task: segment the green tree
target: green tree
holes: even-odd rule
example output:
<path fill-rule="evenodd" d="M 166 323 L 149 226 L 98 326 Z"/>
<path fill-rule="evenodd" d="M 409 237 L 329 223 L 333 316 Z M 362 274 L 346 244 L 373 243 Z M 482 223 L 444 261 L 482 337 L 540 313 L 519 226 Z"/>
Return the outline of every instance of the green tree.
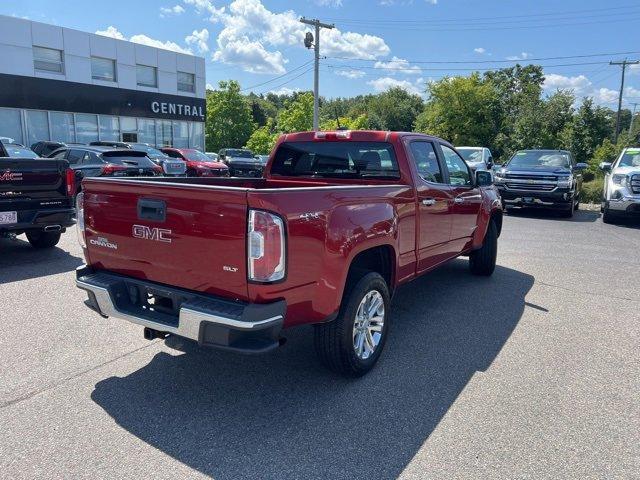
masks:
<path fill-rule="evenodd" d="M 259 127 L 265 126 L 269 119 L 274 119 L 277 115 L 278 110 L 276 105 L 266 98 L 261 95 L 257 95 L 251 92 L 247 97 L 251 110 L 254 123 Z"/>
<path fill-rule="evenodd" d="M 612 136 L 610 117 L 611 113 L 610 109 L 594 105 L 592 98 L 584 98 L 569 127 L 565 133 L 565 138 L 564 142 L 566 146 L 574 155 L 579 162 L 588 162 L 592 157 L 596 148 L 607 138 Z"/>
<path fill-rule="evenodd" d="M 298 95 L 296 99 L 286 102 L 284 109 L 279 112 L 277 120 L 277 129 L 279 132 L 286 133 L 312 130 L 313 126 L 313 103 L 314 101 L 313 94 L 309 92 Z"/>
<path fill-rule="evenodd" d="M 339 127 L 350 130 L 364 130 L 369 129 L 369 120 L 365 114 L 362 114 L 355 117 L 343 116 L 336 119 L 327 119 L 320 123 L 320 130 L 335 130 Z"/>
<path fill-rule="evenodd" d="M 573 103 L 575 103 L 575 97 L 571 91 L 565 90 L 558 90 L 544 101 L 542 115 L 543 119 L 542 132 L 542 148 L 559 149 L 564 148 L 563 140 L 566 136 L 566 131 L 571 125 L 574 113 Z"/>
<path fill-rule="evenodd" d="M 446 139 L 456 145 L 468 145 L 491 146 L 498 130 L 497 111 L 499 104 L 496 90 L 491 83 L 484 80 L 475 73 L 468 77 L 461 77 L 445 78 L 435 82 L 431 82 L 428 86 L 429 99 L 424 110 L 417 118 L 415 124 L 415 130 L 436 135 Z"/>
<path fill-rule="evenodd" d="M 247 142 L 246 147 L 248 148 L 257 154 L 269 154 L 273 148 L 277 140 L 278 134 L 273 132 L 274 124 L 274 120 L 269 118 L 267 124 L 255 130 L 251 135 Z"/>
<path fill-rule="evenodd" d="M 369 118 L 371 128 L 382 130 L 403 131 L 411 131 L 417 117 L 424 107 L 424 102 L 418 95 L 414 95 L 399 87 L 395 87 L 377 95 L 367 97 L 366 106 L 366 112 Z"/>
<path fill-rule="evenodd" d="M 245 145 L 255 127 L 252 117 L 251 109 L 246 99 L 240 92 L 240 86 L 237 81 L 219 81 L 219 90 L 208 90 L 206 99 L 207 119 L 205 128 L 206 138 L 206 150 L 215 151 L 227 147 L 241 147 Z"/>

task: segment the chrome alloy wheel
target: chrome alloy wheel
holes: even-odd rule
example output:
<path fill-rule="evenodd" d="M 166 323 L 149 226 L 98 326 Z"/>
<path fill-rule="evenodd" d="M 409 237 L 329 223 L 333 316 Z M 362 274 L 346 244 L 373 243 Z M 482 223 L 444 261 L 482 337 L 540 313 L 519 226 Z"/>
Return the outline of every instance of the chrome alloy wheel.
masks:
<path fill-rule="evenodd" d="M 355 352 L 358 358 L 365 360 L 371 356 L 380 342 L 382 335 L 385 313 L 384 301 L 382 295 L 376 290 L 371 290 L 362 299 L 358 307 L 353 328 L 353 344 Z"/>

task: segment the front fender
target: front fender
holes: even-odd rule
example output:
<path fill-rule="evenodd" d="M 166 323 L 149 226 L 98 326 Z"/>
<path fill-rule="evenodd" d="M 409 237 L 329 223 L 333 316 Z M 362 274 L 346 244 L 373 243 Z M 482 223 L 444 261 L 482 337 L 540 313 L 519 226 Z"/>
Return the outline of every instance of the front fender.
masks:
<path fill-rule="evenodd" d="M 502 206 L 500 198 L 495 188 L 482 190 L 483 202 L 478 214 L 477 223 L 477 227 L 474 233 L 472 241 L 472 248 L 473 250 L 481 248 L 492 216 L 499 215 L 502 219 Z M 499 236 L 502 225 L 500 221 L 500 225 L 497 225 L 498 229 L 498 234 Z"/>

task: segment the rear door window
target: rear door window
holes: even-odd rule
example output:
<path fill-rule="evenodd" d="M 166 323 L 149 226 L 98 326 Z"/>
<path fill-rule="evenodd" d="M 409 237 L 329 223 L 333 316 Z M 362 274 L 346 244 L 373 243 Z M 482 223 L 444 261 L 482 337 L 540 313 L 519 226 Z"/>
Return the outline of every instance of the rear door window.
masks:
<path fill-rule="evenodd" d="M 433 183 L 438 183 L 443 184 L 444 182 L 442 173 L 433 144 L 433 143 L 426 141 L 414 141 L 410 143 L 410 148 L 414 162 L 416 165 L 418 173 L 424 180 Z"/>
<path fill-rule="evenodd" d="M 290 142 L 281 144 L 275 153 L 271 171 L 271 175 L 303 177 L 352 178 L 370 178 L 395 179 L 400 177 L 398 166 L 394 150 L 391 144 L 386 142 L 364 142 L 331 141 L 327 142 Z"/>

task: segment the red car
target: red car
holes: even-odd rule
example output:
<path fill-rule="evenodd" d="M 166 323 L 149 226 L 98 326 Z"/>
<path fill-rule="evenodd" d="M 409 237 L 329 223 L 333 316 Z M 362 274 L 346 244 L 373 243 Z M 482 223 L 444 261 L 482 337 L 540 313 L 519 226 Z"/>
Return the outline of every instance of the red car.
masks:
<path fill-rule="evenodd" d="M 212 161 L 208 156 L 196 149 L 186 148 L 181 148 L 165 147 L 160 150 L 170 157 L 182 160 L 186 162 L 187 170 L 187 176 L 194 177 L 229 177 L 229 170 L 228 166 L 221 162 Z"/>
<path fill-rule="evenodd" d="M 282 343 L 282 329 L 314 323 L 315 347 L 323 364 L 344 375 L 359 376 L 370 370 L 379 358 L 389 332 L 391 298 L 397 287 L 458 256 L 468 256 L 472 274 L 490 276 L 495 269 L 498 239 L 502 226 L 502 205 L 490 171 L 472 171 L 450 143 L 424 134 L 372 131 L 298 132 L 281 136 L 261 178 L 200 179 L 178 178 L 163 186 L 164 179 L 85 178 L 83 195 L 78 198 L 78 226 L 87 265 L 77 270 L 76 286 L 89 292 L 88 306 L 102 315 L 122 318 L 145 327 L 145 338 L 152 339 L 175 335 L 222 349 L 250 353 L 268 352 Z"/>

